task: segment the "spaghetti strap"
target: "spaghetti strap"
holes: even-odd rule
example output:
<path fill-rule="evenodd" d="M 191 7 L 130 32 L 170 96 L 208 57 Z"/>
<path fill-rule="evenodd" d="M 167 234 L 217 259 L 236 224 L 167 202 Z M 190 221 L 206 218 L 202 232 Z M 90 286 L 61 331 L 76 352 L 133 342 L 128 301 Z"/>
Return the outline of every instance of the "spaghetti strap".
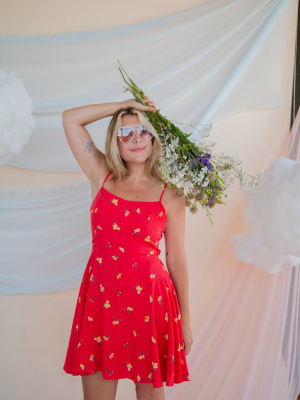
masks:
<path fill-rule="evenodd" d="M 166 187 L 167 185 L 167 183 L 165 183 L 165 185 L 160 197 L 160 200 L 158 201 L 161 201 L 163 195 Z"/>
<path fill-rule="evenodd" d="M 109 175 L 110 175 L 112 171 L 110 171 L 105 178 L 102 184 L 101 188 L 102 188 Z"/>

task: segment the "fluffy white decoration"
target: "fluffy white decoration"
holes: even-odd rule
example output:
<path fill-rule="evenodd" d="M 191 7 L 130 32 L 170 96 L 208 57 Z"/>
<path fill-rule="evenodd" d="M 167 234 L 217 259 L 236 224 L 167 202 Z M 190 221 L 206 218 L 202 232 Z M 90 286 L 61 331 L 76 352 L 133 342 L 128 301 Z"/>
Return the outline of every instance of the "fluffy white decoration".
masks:
<path fill-rule="evenodd" d="M 0 69 L 0 165 L 2 165 L 13 155 L 19 155 L 21 152 L 24 146 L 29 140 L 31 134 L 36 125 L 34 118 L 32 115 L 33 105 L 32 101 L 22 81 L 16 77 L 13 72 L 2 69 Z"/>
<path fill-rule="evenodd" d="M 252 230 L 243 234 L 238 234 L 230 236 L 231 242 L 235 244 L 234 252 L 235 251 L 236 258 L 245 263 L 254 264 L 259 268 L 263 268 L 265 272 L 274 273 L 284 270 L 283 265 L 295 266 L 300 267 L 300 162 L 282 157 L 276 160 L 270 160 L 270 167 L 264 172 L 260 186 L 245 191 L 246 201 L 244 212 L 247 227 L 252 228 Z"/>

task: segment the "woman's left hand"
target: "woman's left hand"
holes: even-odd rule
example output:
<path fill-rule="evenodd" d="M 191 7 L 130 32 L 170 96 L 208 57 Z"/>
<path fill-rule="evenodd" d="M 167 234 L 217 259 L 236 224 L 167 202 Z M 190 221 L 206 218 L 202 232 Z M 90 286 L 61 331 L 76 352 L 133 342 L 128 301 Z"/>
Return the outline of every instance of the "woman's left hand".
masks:
<path fill-rule="evenodd" d="M 185 355 L 187 355 L 190 353 L 193 342 L 192 334 L 190 324 L 184 324 L 182 325 L 183 337 L 184 345 Z"/>

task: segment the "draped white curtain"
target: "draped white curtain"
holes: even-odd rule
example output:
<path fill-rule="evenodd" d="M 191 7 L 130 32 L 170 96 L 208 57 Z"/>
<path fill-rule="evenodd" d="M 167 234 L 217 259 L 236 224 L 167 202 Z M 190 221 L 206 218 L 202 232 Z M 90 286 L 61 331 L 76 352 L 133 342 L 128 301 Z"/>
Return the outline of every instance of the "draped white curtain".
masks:
<path fill-rule="evenodd" d="M 179 385 L 168 391 L 167 400 L 185 398 L 196 400 L 254 400 L 296 400 L 300 390 L 300 276 L 299 267 L 283 265 L 284 270 L 271 275 L 251 264 L 247 264 L 237 261 L 211 312 L 194 340 L 192 352 L 187 356 L 191 380 L 188 384 Z M 300 162 L 300 109 L 299 109 L 283 155 Z"/>
<path fill-rule="evenodd" d="M 1 239 L 0 244 L 1 261 L 0 266 L 0 294 L 5 295 L 23 293 L 41 293 L 52 292 L 79 287 L 83 271 L 92 248 L 91 240 L 92 240 L 89 216 L 89 207 L 92 203 L 90 185 L 87 181 L 80 183 L 53 188 L 39 189 L 0 189 L 0 235 Z"/>
<path fill-rule="evenodd" d="M 23 81 L 34 103 L 34 115 L 37 125 L 22 154 L 11 157 L 5 165 L 48 171 L 64 171 L 77 172 L 81 170 L 70 150 L 62 128 L 61 114 L 64 109 L 87 104 L 120 101 L 132 97 L 129 92 L 124 92 L 125 83 L 118 69 L 118 58 L 130 77 L 153 98 L 163 114 L 173 120 L 191 124 L 210 123 L 232 114 L 251 109 L 278 107 L 282 104 L 282 71 L 288 30 L 296 0 L 213 0 L 191 9 L 172 15 L 145 22 L 93 32 L 23 37 L 0 36 L 0 67 L 12 71 Z M 96 145 L 103 150 L 106 130 L 109 122 L 107 118 L 87 126 Z M 192 139 L 197 141 L 198 134 L 194 132 Z"/>

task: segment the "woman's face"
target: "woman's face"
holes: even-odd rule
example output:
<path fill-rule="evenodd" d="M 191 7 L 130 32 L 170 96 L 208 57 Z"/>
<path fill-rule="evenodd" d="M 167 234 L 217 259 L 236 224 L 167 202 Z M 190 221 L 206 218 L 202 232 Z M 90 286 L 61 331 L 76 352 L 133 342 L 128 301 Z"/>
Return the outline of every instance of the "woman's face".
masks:
<path fill-rule="evenodd" d="M 137 163 L 145 162 L 150 157 L 152 150 L 152 140 L 146 140 L 142 139 L 137 131 L 135 131 L 134 136 L 132 141 L 125 143 L 121 142 L 119 138 L 117 139 L 118 145 L 119 150 L 121 158 L 126 162 Z M 136 115 L 126 115 L 122 117 L 122 126 L 129 126 L 133 128 L 133 129 L 137 129 L 141 123 Z M 139 149 L 141 148 L 144 150 L 138 151 L 134 151 L 135 149 Z"/>

